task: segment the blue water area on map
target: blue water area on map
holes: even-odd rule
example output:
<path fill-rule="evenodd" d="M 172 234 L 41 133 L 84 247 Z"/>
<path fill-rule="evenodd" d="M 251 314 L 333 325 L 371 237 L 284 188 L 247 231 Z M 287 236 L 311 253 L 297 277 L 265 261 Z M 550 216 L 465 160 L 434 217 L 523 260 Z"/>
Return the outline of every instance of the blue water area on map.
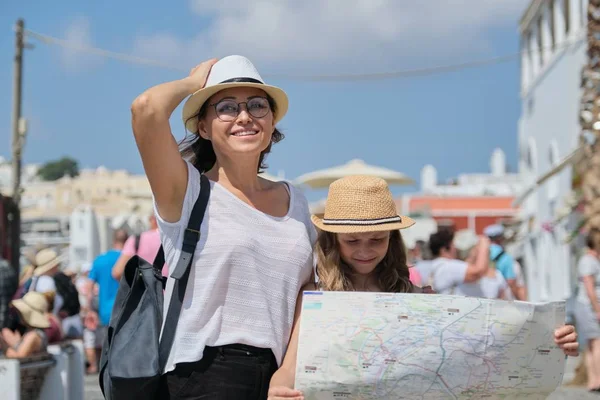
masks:
<path fill-rule="evenodd" d="M 303 309 L 314 310 L 320 310 L 322 307 L 322 303 L 318 302 L 313 302 L 315 303 L 310 302 L 312 303 L 307 303 L 303 305 Z"/>

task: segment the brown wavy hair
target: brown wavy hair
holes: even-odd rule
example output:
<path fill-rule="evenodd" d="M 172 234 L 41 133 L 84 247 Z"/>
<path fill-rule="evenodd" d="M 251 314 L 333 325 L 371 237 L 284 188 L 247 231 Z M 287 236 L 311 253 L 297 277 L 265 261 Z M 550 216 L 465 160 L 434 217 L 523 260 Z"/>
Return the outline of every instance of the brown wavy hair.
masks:
<path fill-rule="evenodd" d="M 202 174 L 208 171 L 216 164 L 216 155 L 211 141 L 203 138 L 199 134 L 198 129 L 191 135 L 187 135 L 179 144 L 180 152 L 183 158 L 187 158 Z M 276 127 L 271 135 L 271 141 L 266 149 L 261 152 L 257 168 L 257 173 L 261 173 L 269 167 L 265 162 L 265 158 L 270 152 L 273 144 L 279 142 L 284 139 L 284 134 Z M 206 101 L 195 115 L 186 120 L 186 126 L 188 121 L 193 120 L 198 121 L 206 116 L 206 113 L 212 98 Z M 275 116 L 277 112 L 277 108 L 274 99 L 267 94 L 266 96 L 273 114 Z"/>
<path fill-rule="evenodd" d="M 317 273 L 321 289 L 328 291 L 355 291 L 351 280 L 352 268 L 341 258 L 337 234 L 320 230 L 315 250 L 317 255 Z M 374 271 L 378 283 L 382 292 L 395 293 L 403 293 L 412 292 L 414 287 L 409 278 L 406 249 L 401 234 L 399 230 L 392 230 L 390 234 L 388 251 L 381 262 L 377 265 Z"/>
<path fill-rule="evenodd" d="M 56 291 L 47 291 L 42 293 L 44 296 L 48 304 L 48 312 L 52 313 L 52 311 L 54 308 L 55 299 L 56 295 Z"/>

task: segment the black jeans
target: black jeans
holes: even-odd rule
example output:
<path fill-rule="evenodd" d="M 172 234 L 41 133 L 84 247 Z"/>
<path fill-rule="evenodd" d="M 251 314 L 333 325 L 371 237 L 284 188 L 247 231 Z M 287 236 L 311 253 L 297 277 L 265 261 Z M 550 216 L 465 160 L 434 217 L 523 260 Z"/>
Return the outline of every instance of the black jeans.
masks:
<path fill-rule="evenodd" d="M 160 398 L 175 400 L 266 400 L 271 377 L 277 368 L 276 359 L 270 349 L 262 349 L 244 345 L 235 344 L 217 347 L 206 347 L 202 359 L 197 362 L 177 364 L 174 370 L 166 374 L 166 382 L 169 394 Z"/>

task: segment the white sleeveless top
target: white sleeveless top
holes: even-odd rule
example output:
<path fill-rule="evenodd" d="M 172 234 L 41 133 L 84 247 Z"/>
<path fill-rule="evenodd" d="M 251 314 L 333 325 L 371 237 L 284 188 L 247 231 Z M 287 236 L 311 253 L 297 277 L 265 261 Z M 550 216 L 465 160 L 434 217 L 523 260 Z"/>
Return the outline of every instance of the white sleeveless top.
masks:
<path fill-rule="evenodd" d="M 192 362 L 201 360 L 205 346 L 217 346 L 237 343 L 271 349 L 280 365 L 291 333 L 297 295 L 301 287 L 309 281 L 313 267 L 313 247 L 316 240 L 316 232 L 311 222 L 307 200 L 297 188 L 289 183 L 290 203 L 288 214 L 283 217 L 273 217 L 251 207 L 218 183 L 211 181 L 211 193 L 205 216 L 201 226 L 201 236 L 197 246 L 172 349 L 164 372 L 172 371 L 177 363 Z M 191 211 L 200 191 L 200 173 L 188 162 L 188 183 L 180 221 L 172 223 L 162 220 L 155 209 L 166 261 L 172 273 L 180 256 L 183 236 Z M 165 294 L 164 310 L 167 310 L 173 289 L 174 279 L 168 279 Z"/>

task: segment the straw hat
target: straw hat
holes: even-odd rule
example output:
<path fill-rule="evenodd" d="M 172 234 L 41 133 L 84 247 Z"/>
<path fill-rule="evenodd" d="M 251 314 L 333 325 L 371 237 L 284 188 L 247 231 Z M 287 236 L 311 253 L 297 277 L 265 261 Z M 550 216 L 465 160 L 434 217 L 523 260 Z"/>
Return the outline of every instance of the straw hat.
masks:
<path fill-rule="evenodd" d="M 46 273 L 56 267 L 60 264 L 60 260 L 57 253 L 52 249 L 43 249 L 37 253 L 35 263 L 37 266 L 34 272 L 34 276 L 40 276 Z"/>
<path fill-rule="evenodd" d="M 339 233 L 351 233 L 395 230 L 407 228 L 415 224 L 414 220 L 408 217 L 398 215 L 395 203 L 386 181 L 380 178 L 368 176 L 350 176 L 334 181 L 330 186 L 323 218 L 313 215 L 311 219 L 315 226 L 324 231 Z"/>
<path fill-rule="evenodd" d="M 37 292 L 29 292 L 20 299 L 14 300 L 10 303 L 18 312 L 27 325 L 36 328 L 44 329 L 50 327 L 50 322 L 45 314 L 48 312 L 49 305 L 44 295 Z"/>
<path fill-rule="evenodd" d="M 194 134 L 197 130 L 197 120 L 192 116 L 195 116 L 203 104 L 212 96 L 218 92 L 225 89 L 239 87 L 256 87 L 262 89 L 274 100 L 277 107 L 277 112 L 275 116 L 275 123 L 279 122 L 287 112 L 288 106 L 288 99 L 286 93 L 281 89 L 277 87 L 265 84 L 254 65 L 247 58 L 237 55 L 233 55 L 221 59 L 213 65 L 207 78 L 206 86 L 192 94 L 184 104 L 182 117 L 187 130 Z"/>

